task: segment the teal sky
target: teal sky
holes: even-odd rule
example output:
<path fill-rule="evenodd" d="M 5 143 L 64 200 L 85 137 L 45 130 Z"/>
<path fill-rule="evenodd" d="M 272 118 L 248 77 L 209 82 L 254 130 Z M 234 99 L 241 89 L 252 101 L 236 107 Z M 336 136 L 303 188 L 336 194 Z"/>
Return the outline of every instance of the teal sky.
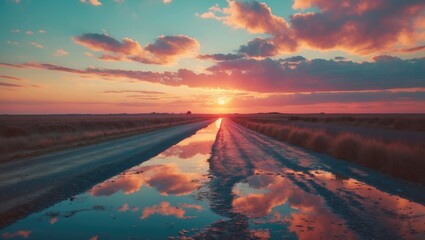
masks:
<path fill-rule="evenodd" d="M 83 52 L 90 52 L 85 48 L 74 43 L 71 38 L 84 33 L 106 33 L 119 40 L 128 37 L 138 41 L 143 45 L 153 41 L 160 35 L 174 35 L 183 34 L 197 39 L 201 45 L 200 53 L 229 53 L 251 39 L 253 35 L 248 33 L 242 29 L 235 30 L 213 20 L 200 19 L 196 14 L 206 12 L 210 7 L 215 5 L 226 6 L 226 1 L 212 1 L 208 0 L 196 1 L 174 1 L 165 5 L 161 0 L 144 0 L 140 1 L 128 0 L 121 3 L 112 0 L 102 1 L 102 5 L 97 7 L 77 1 L 21 0 L 20 5 L 8 0 L 1 2 L 0 13 L 2 19 L 0 24 L 1 30 L 0 41 L 1 61 L 13 62 L 18 63 L 24 61 L 54 62 L 74 67 L 98 66 L 107 67 L 123 67 L 138 70 L 141 66 L 137 63 L 113 63 L 94 61 L 86 56 Z M 288 1 L 266 1 L 279 16 L 288 16 L 294 12 L 291 8 L 292 3 Z M 71 53 L 67 58 L 56 58 L 52 56 L 56 49 L 63 49 Z M 168 66 L 167 70 L 173 70 L 182 67 L 191 67 L 182 62 L 173 66 Z M 156 70 L 162 70 L 164 66 L 145 65 L 143 69 Z M 37 49 L 28 42 L 36 42 L 42 45 L 44 49 Z M 17 42 L 19 46 L 12 46 L 8 41 Z M 27 31 L 33 31 L 33 35 L 26 34 Z M 47 33 L 38 33 L 42 29 Z M 19 33 L 11 32 L 20 29 Z"/>

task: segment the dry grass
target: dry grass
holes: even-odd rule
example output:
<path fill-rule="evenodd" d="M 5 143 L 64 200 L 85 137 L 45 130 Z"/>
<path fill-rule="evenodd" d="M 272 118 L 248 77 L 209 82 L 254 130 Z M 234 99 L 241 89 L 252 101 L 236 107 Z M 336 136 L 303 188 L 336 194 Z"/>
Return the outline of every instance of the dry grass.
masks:
<path fill-rule="evenodd" d="M 332 156 L 336 158 L 356 163 L 371 168 L 375 169 L 394 176 L 425 185 L 425 149 L 423 145 L 417 144 L 411 144 L 399 141 L 390 143 L 384 142 L 378 139 L 373 139 L 354 134 L 349 132 L 336 134 L 329 133 L 318 129 L 302 128 L 275 123 L 258 122 L 254 120 L 239 117 L 233 117 L 232 120 L 250 129 L 272 137 L 276 139 Z"/>
<path fill-rule="evenodd" d="M 0 162 L 24 157 L 37 155 L 55 150 L 84 145 L 133 134 L 155 130 L 167 127 L 189 123 L 206 119 L 214 116 L 198 115 L 149 114 L 129 115 L 121 114 L 123 115 L 54 115 L 32 116 L 0 116 Z"/>
<path fill-rule="evenodd" d="M 272 114 L 255 114 L 255 121 L 264 123 L 288 121 L 289 122 L 310 122 L 319 123 L 334 124 L 350 126 L 367 127 L 399 130 L 420 131 L 425 131 L 425 114 L 283 114 L 276 113 Z"/>

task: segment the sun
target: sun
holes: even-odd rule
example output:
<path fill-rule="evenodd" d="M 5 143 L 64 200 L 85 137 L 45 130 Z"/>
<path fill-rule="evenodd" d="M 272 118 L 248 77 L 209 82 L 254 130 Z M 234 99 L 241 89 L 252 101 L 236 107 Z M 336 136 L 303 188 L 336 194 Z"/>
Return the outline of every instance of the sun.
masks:
<path fill-rule="evenodd" d="M 221 96 L 216 99 L 216 104 L 220 106 L 223 106 L 228 104 L 229 103 L 231 99 L 227 97 Z"/>
<path fill-rule="evenodd" d="M 221 98 L 217 100 L 218 105 L 225 105 L 226 104 L 226 100 L 225 99 L 221 99 Z"/>

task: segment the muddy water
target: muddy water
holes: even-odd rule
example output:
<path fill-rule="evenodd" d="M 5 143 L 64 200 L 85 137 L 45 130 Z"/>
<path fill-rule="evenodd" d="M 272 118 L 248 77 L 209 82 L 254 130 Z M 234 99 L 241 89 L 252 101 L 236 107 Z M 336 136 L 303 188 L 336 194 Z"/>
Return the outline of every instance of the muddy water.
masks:
<path fill-rule="evenodd" d="M 305 151 L 299 148 L 277 142 L 241 127 L 225 119 L 219 120 L 153 158 L 118 175 L 92 187 L 89 191 L 34 214 L 0 231 L 2 238 L 55 239 L 165 239 L 170 238 L 183 239 L 187 238 L 206 239 L 425 239 L 425 225 L 424 188 L 381 175 L 355 165 Z"/>

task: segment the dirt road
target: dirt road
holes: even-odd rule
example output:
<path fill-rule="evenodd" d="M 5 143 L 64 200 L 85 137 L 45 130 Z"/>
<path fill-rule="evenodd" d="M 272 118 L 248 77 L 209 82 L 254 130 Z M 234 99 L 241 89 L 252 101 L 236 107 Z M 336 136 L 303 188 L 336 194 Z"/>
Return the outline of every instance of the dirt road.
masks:
<path fill-rule="evenodd" d="M 200 238 L 264 237 L 293 239 L 425 239 L 425 190 L 423 186 L 408 183 L 344 161 L 340 161 L 277 141 L 242 127 L 225 118 L 218 133 L 210 163 L 212 177 L 209 196 L 211 203 L 211 210 L 229 220 L 217 222 L 196 236 Z"/>

